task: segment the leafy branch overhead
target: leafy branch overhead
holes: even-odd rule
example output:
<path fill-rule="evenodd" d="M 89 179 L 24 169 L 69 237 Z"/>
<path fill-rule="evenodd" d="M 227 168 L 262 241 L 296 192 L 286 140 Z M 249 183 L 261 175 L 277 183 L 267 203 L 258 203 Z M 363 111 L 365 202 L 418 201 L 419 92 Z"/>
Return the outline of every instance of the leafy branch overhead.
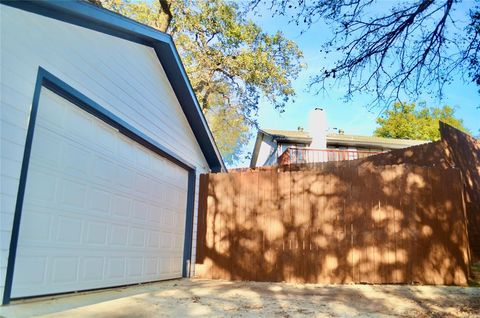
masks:
<path fill-rule="evenodd" d="M 421 94 L 428 93 L 441 97 L 446 84 L 451 82 L 455 76 L 460 75 L 466 80 L 480 85 L 480 12 L 478 1 L 436 0 L 385 1 L 367 0 L 312 0 L 251 0 L 250 3 L 253 8 L 264 2 L 277 14 L 290 16 L 291 20 L 297 24 L 312 27 L 332 26 L 333 30 L 332 38 L 322 47 L 333 59 L 333 64 L 319 71 L 312 79 L 312 85 L 323 89 L 326 82 L 333 78 L 344 80 L 346 84 L 346 96 L 350 97 L 355 93 L 372 93 L 382 105 L 387 105 L 392 101 L 407 97 L 416 98 Z M 467 12 L 467 16 L 459 18 L 454 14 L 462 10 Z M 315 23 L 321 21 L 326 24 Z"/>
<path fill-rule="evenodd" d="M 253 22 L 245 18 L 237 4 L 233 2 L 222 0 L 162 0 L 151 2 L 120 0 L 102 0 L 101 4 L 107 8 L 163 31 L 170 33 L 174 39 L 200 104 L 208 119 L 218 145 L 227 162 L 233 162 L 239 158 L 239 150 L 248 140 L 249 127 L 255 126 L 259 99 L 263 97 L 270 101 L 280 112 L 285 106 L 294 96 L 292 82 L 298 75 L 302 68 L 302 53 L 294 42 L 285 38 L 282 33 L 268 34 Z M 222 121 L 228 121 L 230 125 L 220 124 Z"/>
<path fill-rule="evenodd" d="M 230 103 L 241 102 L 248 112 L 256 109 L 258 98 L 263 94 L 278 108 L 282 109 L 294 92 L 291 85 L 291 80 L 297 76 L 301 67 L 298 60 L 302 55 L 295 43 L 285 38 L 280 32 L 272 36 L 264 32 L 255 24 L 242 18 L 236 5 L 218 1 L 199 1 L 196 6 L 189 6 L 182 8 L 183 14 L 172 23 L 172 34 L 179 46 L 187 68 L 193 79 L 192 83 L 205 109 L 209 107 L 209 97 L 218 91 L 229 89 L 230 97 L 238 97 L 233 100 L 224 97 L 224 102 Z"/>

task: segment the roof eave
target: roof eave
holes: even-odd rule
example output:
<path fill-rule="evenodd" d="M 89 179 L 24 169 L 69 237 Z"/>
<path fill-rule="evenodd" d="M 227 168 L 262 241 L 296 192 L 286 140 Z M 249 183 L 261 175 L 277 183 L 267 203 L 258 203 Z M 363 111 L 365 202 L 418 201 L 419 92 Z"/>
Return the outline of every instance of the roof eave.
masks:
<path fill-rule="evenodd" d="M 312 138 L 310 137 L 291 137 L 283 135 L 275 134 L 270 133 L 263 130 L 259 129 L 259 133 L 261 132 L 262 134 L 271 136 L 275 141 L 283 141 L 300 143 L 305 144 L 309 144 L 312 142 Z"/>
<path fill-rule="evenodd" d="M 171 36 L 167 34 L 105 9 L 100 8 L 84 1 L 3 1 L 1 3 L 20 9 L 52 18 L 138 43 L 154 48 L 158 58 L 167 76 L 198 143 L 211 170 L 217 172 L 227 170 L 204 115 L 201 109 Z"/>
<path fill-rule="evenodd" d="M 288 142 L 300 144 L 310 144 L 312 141 L 312 139 L 310 138 L 292 137 L 282 136 L 277 135 L 272 137 L 278 142 Z"/>
<path fill-rule="evenodd" d="M 353 139 L 349 140 L 338 138 L 327 137 L 327 143 L 334 144 L 349 146 L 375 147 L 393 149 L 400 149 L 425 143 L 428 141 L 416 141 L 409 143 L 395 143 L 376 141 L 367 141 L 355 140 Z"/>

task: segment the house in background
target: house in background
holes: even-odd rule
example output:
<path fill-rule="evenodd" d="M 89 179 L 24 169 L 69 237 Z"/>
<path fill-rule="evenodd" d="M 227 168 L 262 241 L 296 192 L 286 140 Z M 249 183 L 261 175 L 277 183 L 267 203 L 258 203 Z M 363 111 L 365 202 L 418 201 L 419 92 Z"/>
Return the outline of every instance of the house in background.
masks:
<path fill-rule="evenodd" d="M 305 131 L 301 128 L 294 130 L 284 130 L 262 129 L 258 131 L 256 140 L 251 159 L 250 167 L 268 166 L 280 164 L 307 163 L 348 160 L 361 158 L 394 149 L 399 149 L 421 144 L 428 142 L 423 140 L 410 140 L 346 134 L 341 130 L 335 133 L 329 132 L 326 115 L 326 112 L 320 108 L 316 108 L 309 113 L 308 124 L 308 131 Z"/>

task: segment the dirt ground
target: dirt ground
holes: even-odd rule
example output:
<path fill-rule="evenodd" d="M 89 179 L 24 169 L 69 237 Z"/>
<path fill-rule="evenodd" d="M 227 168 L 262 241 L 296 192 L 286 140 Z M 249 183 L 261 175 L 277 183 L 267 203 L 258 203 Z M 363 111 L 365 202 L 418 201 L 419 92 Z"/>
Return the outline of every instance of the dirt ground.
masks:
<path fill-rule="evenodd" d="M 480 317 L 480 288 L 468 287 L 385 285 L 324 285 L 217 281 L 207 280 L 189 280 L 183 279 L 107 290 L 25 302 L 19 302 L 0 308 L 0 317 L 29 317 L 33 316 L 62 317 L 228 317 L 415 317 Z"/>

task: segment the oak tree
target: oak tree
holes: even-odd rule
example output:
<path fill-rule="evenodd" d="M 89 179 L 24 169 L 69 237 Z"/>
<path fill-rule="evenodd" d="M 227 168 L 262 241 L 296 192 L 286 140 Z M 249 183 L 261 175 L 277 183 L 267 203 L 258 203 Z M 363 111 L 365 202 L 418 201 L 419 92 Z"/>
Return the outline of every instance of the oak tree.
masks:
<path fill-rule="evenodd" d="M 239 149 L 248 142 L 249 128 L 255 127 L 259 98 L 265 98 L 273 104 L 275 108 L 282 112 L 287 102 L 291 101 L 294 95 L 292 82 L 298 75 L 303 66 L 302 61 L 302 53 L 294 42 L 288 39 L 280 32 L 269 34 L 246 17 L 237 3 L 226 0 L 161 0 L 152 2 L 121 0 L 95 0 L 101 2 L 102 6 L 172 35 L 200 104 L 208 120 L 219 148 L 228 164 L 239 160 Z"/>

